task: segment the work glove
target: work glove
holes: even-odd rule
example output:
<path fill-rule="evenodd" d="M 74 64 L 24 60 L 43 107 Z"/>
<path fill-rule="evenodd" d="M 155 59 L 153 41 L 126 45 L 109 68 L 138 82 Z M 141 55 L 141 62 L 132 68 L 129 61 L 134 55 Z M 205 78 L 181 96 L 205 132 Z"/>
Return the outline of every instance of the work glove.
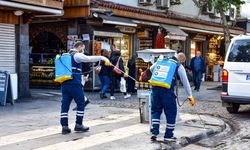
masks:
<path fill-rule="evenodd" d="M 195 104 L 195 100 L 193 96 L 191 96 L 188 98 L 188 102 L 190 106 L 194 106 Z"/>
<path fill-rule="evenodd" d="M 110 66 L 111 64 L 109 60 L 110 59 L 105 58 L 107 57 L 102 57 L 102 61 L 104 61 L 105 65 L 106 66 Z"/>

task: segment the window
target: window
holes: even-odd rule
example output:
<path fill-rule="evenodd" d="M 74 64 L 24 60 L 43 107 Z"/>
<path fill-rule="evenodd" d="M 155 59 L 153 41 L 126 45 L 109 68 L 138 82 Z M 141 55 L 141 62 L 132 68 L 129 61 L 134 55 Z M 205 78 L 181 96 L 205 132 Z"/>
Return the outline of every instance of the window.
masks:
<path fill-rule="evenodd" d="M 229 62 L 250 62 L 250 40 L 236 40 L 233 44 L 230 51 L 228 59 Z"/>

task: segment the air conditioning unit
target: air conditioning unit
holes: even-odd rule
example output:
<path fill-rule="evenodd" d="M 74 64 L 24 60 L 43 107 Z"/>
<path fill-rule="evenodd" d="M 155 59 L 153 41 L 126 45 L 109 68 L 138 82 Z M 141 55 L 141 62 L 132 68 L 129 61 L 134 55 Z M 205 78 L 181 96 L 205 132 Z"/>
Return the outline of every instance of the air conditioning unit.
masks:
<path fill-rule="evenodd" d="M 220 11 L 215 10 L 214 14 L 211 14 L 210 17 L 213 18 L 221 18 L 221 16 L 219 12 Z"/>
<path fill-rule="evenodd" d="M 236 18 L 236 12 L 237 14 L 236 9 L 237 8 L 230 8 L 229 10 L 229 14 L 230 20 L 235 20 Z"/>
<path fill-rule="evenodd" d="M 206 5 L 205 4 L 202 8 L 202 12 L 203 14 L 207 14 L 210 15 L 215 13 L 215 11 L 214 7 L 210 8 Z"/>
<path fill-rule="evenodd" d="M 170 0 L 170 5 L 177 5 L 181 4 L 181 0 Z"/>
<path fill-rule="evenodd" d="M 140 0 L 137 2 L 141 5 L 151 5 L 151 3 L 152 5 L 151 0 Z"/>
<path fill-rule="evenodd" d="M 170 7 L 170 0 L 156 0 L 156 7 L 160 9 L 165 9 Z"/>

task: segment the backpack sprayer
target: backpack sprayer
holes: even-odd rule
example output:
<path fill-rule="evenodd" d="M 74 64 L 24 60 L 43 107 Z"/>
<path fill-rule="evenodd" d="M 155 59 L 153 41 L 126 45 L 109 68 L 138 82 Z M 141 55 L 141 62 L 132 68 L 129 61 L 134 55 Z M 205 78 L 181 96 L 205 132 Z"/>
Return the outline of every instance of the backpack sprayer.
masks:
<path fill-rule="evenodd" d="M 180 104 L 178 96 L 178 87 L 179 85 L 177 81 L 176 86 L 176 97 L 178 106 L 181 107 L 183 106 L 185 102 L 189 100 L 189 98 L 185 99 L 182 103 L 183 104 Z M 198 116 L 200 121 L 202 122 L 200 123 L 204 126 L 202 127 L 205 128 L 205 123 L 202 119 L 197 110 L 194 105 L 193 108 L 195 112 Z M 120 71 L 126 76 L 130 78 L 136 82 L 138 82 L 136 79 L 128 75 L 123 71 L 114 65 L 112 63 L 111 66 L 112 66 L 119 70 Z M 140 115 L 141 113 L 141 108 L 140 110 Z"/>

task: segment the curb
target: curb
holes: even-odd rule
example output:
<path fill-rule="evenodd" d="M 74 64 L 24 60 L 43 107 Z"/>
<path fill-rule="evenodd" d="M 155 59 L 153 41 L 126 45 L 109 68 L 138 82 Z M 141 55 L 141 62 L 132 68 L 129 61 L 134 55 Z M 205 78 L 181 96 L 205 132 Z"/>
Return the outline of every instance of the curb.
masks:
<path fill-rule="evenodd" d="M 218 134 L 224 131 L 225 130 L 227 125 L 226 124 L 224 121 L 218 118 L 215 119 L 217 119 L 221 121 L 222 122 L 224 123 L 217 125 L 219 126 L 214 129 L 208 129 L 202 133 L 192 136 L 188 137 L 181 137 L 179 141 L 178 139 L 178 143 L 174 144 L 172 144 L 168 145 L 166 149 L 179 149 L 188 145 L 199 141 L 208 137 L 210 137 L 214 135 Z M 207 115 L 202 115 L 205 116 L 209 116 Z M 211 117 L 210 115 L 209 117 Z M 216 117 L 212 117 L 214 118 Z"/>

